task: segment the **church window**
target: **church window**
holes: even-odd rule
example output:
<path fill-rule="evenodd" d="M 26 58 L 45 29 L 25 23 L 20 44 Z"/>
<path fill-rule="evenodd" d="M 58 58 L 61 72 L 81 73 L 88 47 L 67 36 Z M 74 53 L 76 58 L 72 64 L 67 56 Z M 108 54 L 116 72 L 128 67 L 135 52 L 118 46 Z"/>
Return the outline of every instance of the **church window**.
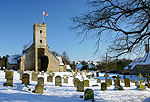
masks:
<path fill-rule="evenodd" d="M 42 33 L 42 30 L 40 30 L 40 33 Z"/>
<path fill-rule="evenodd" d="M 40 43 L 42 43 L 42 40 L 40 40 Z"/>

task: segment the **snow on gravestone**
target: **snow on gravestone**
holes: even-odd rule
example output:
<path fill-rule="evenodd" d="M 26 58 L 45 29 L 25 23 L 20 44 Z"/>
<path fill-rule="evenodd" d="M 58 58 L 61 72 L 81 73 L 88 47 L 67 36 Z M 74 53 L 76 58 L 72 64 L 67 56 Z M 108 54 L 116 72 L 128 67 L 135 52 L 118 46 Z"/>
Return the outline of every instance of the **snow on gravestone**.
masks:
<path fill-rule="evenodd" d="M 80 92 L 84 92 L 84 82 L 83 81 L 79 81 L 77 84 L 77 90 L 76 91 Z"/>
<path fill-rule="evenodd" d="M 38 79 L 38 83 L 35 88 L 35 93 L 39 94 L 43 94 L 44 84 L 44 78 L 43 77 L 39 77 Z"/>
<path fill-rule="evenodd" d="M 84 100 L 90 100 L 94 101 L 94 91 L 91 89 L 86 89 L 84 93 Z"/>
<path fill-rule="evenodd" d="M 62 86 L 62 81 L 61 76 L 56 76 L 55 79 L 55 86 Z"/>
<path fill-rule="evenodd" d="M 22 75 L 22 84 L 29 85 L 30 81 L 30 75 L 26 73 L 25 73 L 23 74 Z"/>
<path fill-rule="evenodd" d="M 130 80 L 131 79 L 127 78 L 125 80 L 125 87 L 130 87 Z"/>
<path fill-rule="evenodd" d="M 8 81 L 2 85 L 6 86 L 13 86 L 13 76 L 14 74 L 12 70 L 8 71 L 8 69 L 5 73 L 5 79 Z"/>

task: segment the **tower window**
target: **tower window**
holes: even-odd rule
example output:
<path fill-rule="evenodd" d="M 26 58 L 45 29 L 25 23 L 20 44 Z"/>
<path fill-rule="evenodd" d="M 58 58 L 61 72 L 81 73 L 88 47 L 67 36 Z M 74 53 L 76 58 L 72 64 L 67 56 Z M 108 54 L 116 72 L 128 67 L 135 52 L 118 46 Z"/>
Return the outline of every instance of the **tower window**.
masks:
<path fill-rule="evenodd" d="M 42 40 L 40 40 L 40 43 L 42 43 Z"/>
<path fill-rule="evenodd" d="M 40 30 L 40 33 L 42 33 L 42 30 Z"/>

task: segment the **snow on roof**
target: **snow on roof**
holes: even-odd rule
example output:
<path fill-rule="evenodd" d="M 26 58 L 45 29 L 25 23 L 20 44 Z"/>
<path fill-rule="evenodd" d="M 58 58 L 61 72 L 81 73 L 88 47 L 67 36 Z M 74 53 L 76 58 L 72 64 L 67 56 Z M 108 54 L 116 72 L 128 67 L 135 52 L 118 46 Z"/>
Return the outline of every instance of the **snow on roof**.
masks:
<path fill-rule="evenodd" d="M 68 69 L 71 69 L 70 65 L 66 65 L 67 70 Z"/>
<path fill-rule="evenodd" d="M 60 56 L 56 56 L 56 57 L 59 61 L 59 65 L 64 65 L 63 60 L 62 62 L 62 57 Z"/>
<path fill-rule="evenodd" d="M 11 64 L 18 64 L 17 60 L 18 60 L 19 55 L 12 55 L 8 57 L 8 63 Z"/>
<path fill-rule="evenodd" d="M 137 65 L 150 65 L 150 51 L 146 53 L 143 57 L 139 58 L 137 58 L 133 61 L 126 67 L 124 69 L 131 69 L 131 70 Z M 129 67 L 130 67 L 131 68 L 129 68 Z"/>

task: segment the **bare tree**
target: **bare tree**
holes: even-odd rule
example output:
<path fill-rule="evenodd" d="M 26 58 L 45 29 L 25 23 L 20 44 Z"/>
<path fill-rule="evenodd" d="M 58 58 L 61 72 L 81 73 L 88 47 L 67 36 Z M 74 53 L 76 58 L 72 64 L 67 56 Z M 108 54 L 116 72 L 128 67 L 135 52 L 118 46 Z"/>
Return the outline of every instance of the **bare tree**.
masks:
<path fill-rule="evenodd" d="M 87 3 L 93 8 L 92 10 L 79 16 L 75 16 L 71 19 L 75 25 L 72 29 L 78 29 L 79 31 L 79 35 L 84 35 L 83 41 L 87 36 L 92 35 L 96 36 L 96 41 L 97 47 L 96 52 L 99 48 L 99 46 L 101 39 L 103 40 L 104 36 L 111 43 L 109 47 L 109 51 L 113 53 L 114 53 L 114 57 L 116 57 L 129 53 L 133 52 L 134 53 L 138 53 L 142 51 L 143 49 L 144 42 L 147 40 L 150 35 L 150 0 L 91 0 L 91 1 Z"/>

